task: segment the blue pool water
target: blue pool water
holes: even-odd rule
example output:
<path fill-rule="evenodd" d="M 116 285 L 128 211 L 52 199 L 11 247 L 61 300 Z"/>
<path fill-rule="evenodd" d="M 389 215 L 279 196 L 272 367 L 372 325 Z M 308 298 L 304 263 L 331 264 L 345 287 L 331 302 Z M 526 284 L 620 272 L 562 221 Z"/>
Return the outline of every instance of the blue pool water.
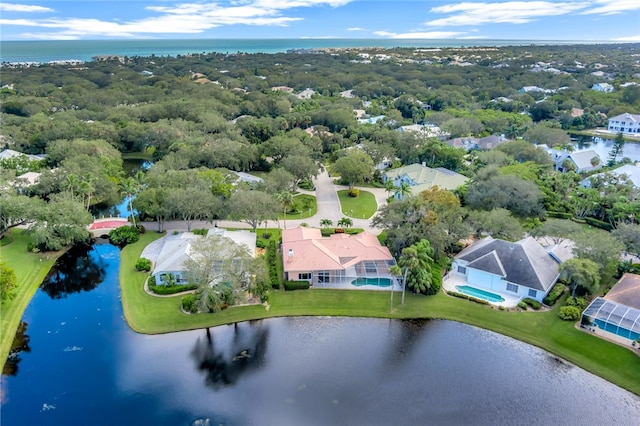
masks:
<path fill-rule="evenodd" d="M 392 283 L 391 279 L 387 278 L 358 278 L 350 283 L 355 286 L 372 285 L 380 287 L 389 287 Z"/>
<path fill-rule="evenodd" d="M 474 297 L 488 301 L 492 303 L 500 302 L 504 302 L 505 300 L 504 298 L 496 294 L 468 286 L 456 286 L 456 289 L 461 293 Z"/>

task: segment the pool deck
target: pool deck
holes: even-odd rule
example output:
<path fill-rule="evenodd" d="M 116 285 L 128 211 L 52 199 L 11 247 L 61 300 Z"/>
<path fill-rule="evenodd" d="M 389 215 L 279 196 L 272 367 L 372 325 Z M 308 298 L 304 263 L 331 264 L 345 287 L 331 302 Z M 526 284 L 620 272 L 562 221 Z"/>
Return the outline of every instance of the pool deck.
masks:
<path fill-rule="evenodd" d="M 319 289 L 323 288 L 332 289 L 355 290 L 364 290 L 387 291 L 391 290 L 389 286 L 382 287 L 374 285 L 361 285 L 357 286 L 350 283 L 356 278 L 350 278 L 342 281 L 338 283 L 322 284 L 318 283 L 314 284 L 311 288 L 315 288 Z M 402 286 L 396 281 L 398 280 L 393 280 L 393 291 L 402 291 Z"/>
<path fill-rule="evenodd" d="M 503 302 L 488 302 L 495 306 L 502 306 L 506 308 L 511 308 L 516 307 L 521 298 L 513 295 L 502 292 L 492 290 L 488 290 L 483 288 L 474 286 L 468 283 L 463 276 L 451 273 L 443 280 L 443 288 L 447 291 L 457 292 L 460 293 L 455 287 L 465 285 L 471 287 L 498 295 L 505 299 Z"/>

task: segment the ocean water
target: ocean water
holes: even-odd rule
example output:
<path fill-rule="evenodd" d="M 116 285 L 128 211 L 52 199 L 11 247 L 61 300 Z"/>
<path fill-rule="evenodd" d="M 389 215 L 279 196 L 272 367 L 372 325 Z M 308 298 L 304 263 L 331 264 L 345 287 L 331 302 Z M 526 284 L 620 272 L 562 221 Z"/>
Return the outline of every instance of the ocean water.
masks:
<path fill-rule="evenodd" d="M 559 45 L 584 44 L 580 41 L 526 40 L 458 40 L 454 39 L 438 40 L 410 39 L 405 40 L 383 39 L 176 39 L 172 40 L 110 40 L 0 41 L 0 61 L 6 63 L 32 62 L 41 63 L 72 60 L 91 61 L 94 56 L 108 55 L 129 56 L 171 56 L 210 53 L 278 53 L 293 49 L 368 47 L 392 48 L 397 47 L 422 48 L 485 46 Z"/>

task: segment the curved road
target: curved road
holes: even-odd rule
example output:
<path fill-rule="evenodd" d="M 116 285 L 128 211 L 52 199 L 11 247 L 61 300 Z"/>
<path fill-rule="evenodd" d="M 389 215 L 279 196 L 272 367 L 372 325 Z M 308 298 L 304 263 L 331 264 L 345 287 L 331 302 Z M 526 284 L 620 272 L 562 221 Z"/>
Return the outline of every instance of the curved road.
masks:
<path fill-rule="evenodd" d="M 304 223 L 312 227 L 320 227 L 320 219 L 331 219 L 335 225 L 343 217 L 337 191 L 343 189 L 347 189 L 347 186 L 336 185 L 324 168 L 313 181 L 316 192 L 302 190 L 298 192 L 316 196 L 317 212 L 313 217 L 302 219 L 286 219 L 286 229 L 297 227 Z M 383 188 L 358 188 L 362 191 L 367 191 L 373 193 L 379 208 L 386 203 L 387 193 Z M 382 230 L 371 227 L 370 219 L 360 219 L 352 218 L 353 227 L 364 229 L 378 235 Z M 169 221 L 164 224 L 164 231 L 180 231 L 188 229 L 185 221 Z M 214 222 L 220 227 L 251 228 L 248 224 L 243 222 L 222 220 Z M 211 222 L 201 221 L 193 221 L 190 229 L 207 228 L 212 226 Z M 147 230 L 158 230 L 157 222 L 143 222 L 142 224 Z M 266 226 L 275 228 L 284 226 L 282 221 L 270 221 Z"/>

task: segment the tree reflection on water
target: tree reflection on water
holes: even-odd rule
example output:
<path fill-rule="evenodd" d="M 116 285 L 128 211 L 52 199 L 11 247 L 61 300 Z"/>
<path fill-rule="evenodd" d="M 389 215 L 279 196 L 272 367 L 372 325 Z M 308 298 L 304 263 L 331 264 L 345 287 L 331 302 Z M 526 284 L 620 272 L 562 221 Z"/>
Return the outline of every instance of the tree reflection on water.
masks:
<path fill-rule="evenodd" d="M 269 332 L 268 327 L 260 321 L 242 325 L 234 324 L 234 331 L 232 341 L 216 344 L 209 328 L 206 329 L 205 337 L 199 337 L 191 353 L 197 369 L 205 374 L 205 384 L 216 390 L 226 386 L 232 386 L 243 376 L 264 366 Z"/>
<path fill-rule="evenodd" d="M 29 345 L 30 338 L 26 333 L 28 325 L 25 321 L 21 321 L 18 327 L 10 350 L 2 371 L 2 375 L 12 376 L 16 376 L 18 372 L 18 365 L 21 361 L 20 352 L 31 352 L 31 349 Z"/>
<path fill-rule="evenodd" d="M 105 264 L 101 257 L 91 255 L 92 245 L 80 245 L 74 247 L 58 259 L 52 271 L 46 279 L 45 279 L 39 288 L 53 299 L 62 299 L 73 293 L 79 293 L 83 291 L 90 291 L 97 287 L 105 278 Z"/>

